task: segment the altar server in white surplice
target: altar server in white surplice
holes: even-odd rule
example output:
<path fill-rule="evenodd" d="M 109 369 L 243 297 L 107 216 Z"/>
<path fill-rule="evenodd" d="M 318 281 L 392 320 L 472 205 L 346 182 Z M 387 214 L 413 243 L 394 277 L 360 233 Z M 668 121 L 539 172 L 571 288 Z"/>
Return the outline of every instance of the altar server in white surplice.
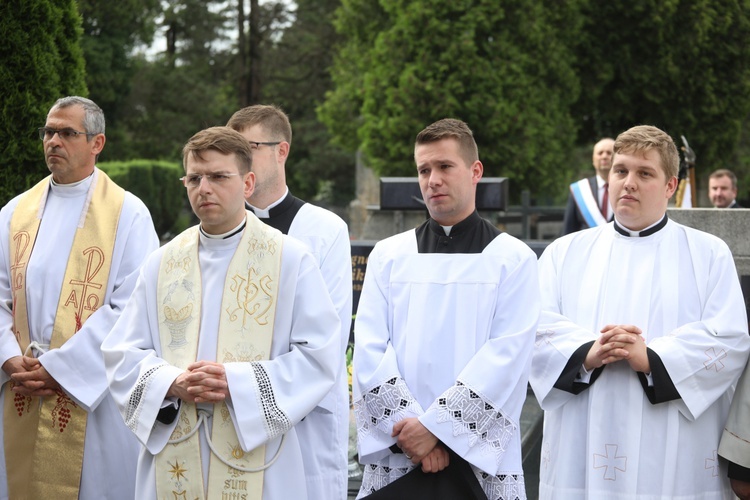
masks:
<path fill-rule="evenodd" d="M 653 126 L 637 126 L 617 136 L 609 182 L 609 197 L 616 215 L 613 223 L 569 235 L 552 242 L 540 259 L 542 311 L 532 365 L 531 385 L 545 413 L 540 473 L 540 499 L 732 499 L 724 463 L 718 460 L 717 449 L 735 384 L 745 364 L 750 346 L 744 302 L 732 256 L 726 244 L 714 236 L 671 222 L 666 215 L 667 203 L 677 187 L 678 152 L 670 136 Z"/>
<path fill-rule="evenodd" d="M 475 191 L 483 171 L 472 132 L 464 122 L 446 118 L 432 124 L 416 136 L 415 159 L 420 187 L 430 218 L 419 227 L 378 242 L 370 255 L 355 324 L 354 395 L 360 460 L 365 466 L 360 497 L 389 498 L 473 498 L 508 499 L 525 498 L 521 456 L 519 416 L 527 393 L 527 378 L 539 311 L 536 256 L 525 244 L 499 231 L 475 211 Z"/>
<path fill-rule="evenodd" d="M 111 499 L 133 498 L 138 443 L 123 424 L 109 391 L 100 346 L 121 312 L 135 287 L 138 271 L 147 255 L 158 247 L 158 240 L 147 207 L 138 199 L 112 182 L 94 163 L 105 144 L 105 122 L 102 110 L 89 99 L 73 96 L 59 99 L 48 113 L 46 123 L 39 131 L 50 176 L 9 202 L 0 212 L 0 353 L 3 413 L 0 440 L 4 446 L 4 454 L 0 454 L 0 498 Z"/>
<path fill-rule="evenodd" d="M 194 135 L 184 147 L 185 183 L 190 203 L 201 223 L 178 236 L 147 259 L 127 308 L 102 347 L 113 394 L 125 421 L 141 442 L 135 498 L 280 499 L 307 499 L 303 463 L 295 425 L 317 405 L 334 384 L 339 321 L 313 257 L 299 243 L 260 222 L 243 204 L 254 188 L 254 175 L 250 170 L 253 152 L 241 134 L 227 127 L 213 127 Z"/>
<path fill-rule="evenodd" d="M 351 249 L 347 224 L 334 213 L 296 198 L 287 188 L 285 167 L 292 141 L 292 127 L 286 114 L 279 107 L 268 105 L 254 105 L 242 109 L 233 114 L 227 125 L 242 134 L 248 141 L 253 151 L 252 170 L 256 177 L 256 187 L 247 202 L 248 206 L 263 222 L 296 239 L 304 244 L 316 260 L 340 319 L 337 380 L 333 389 L 307 417 L 296 426 L 302 449 L 309 499 L 314 500 L 346 500 L 348 489 L 349 402 L 348 379 L 346 372 L 345 353 L 349 341 L 352 312 L 352 280 Z"/>

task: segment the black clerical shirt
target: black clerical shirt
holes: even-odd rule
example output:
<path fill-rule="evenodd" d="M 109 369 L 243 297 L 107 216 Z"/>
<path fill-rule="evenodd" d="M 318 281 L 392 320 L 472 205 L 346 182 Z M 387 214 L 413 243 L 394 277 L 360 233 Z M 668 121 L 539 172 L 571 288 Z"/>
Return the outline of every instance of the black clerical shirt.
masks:
<path fill-rule="evenodd" d="M 501 232 L 492 224 L 479 216 L 478 212 L 474 211 L 467 218 L 453 226 L 448 237 L 441 225 L 431 218 L 416 228 L 416 235 L 419 253 L 468 253 L 481 253 Z"/>
<path fill-rule="evenodd" d="M 261 218 L 261 221 L 287 235 L 293 221 L 300 209 L 306 202 L 293 196 L 291 192 L 287 192 L 286 197 L 277 205 L 270 209 L 268 218 Z M 246 203 L 246 209 L 253 211 L 252 207 Z"/>

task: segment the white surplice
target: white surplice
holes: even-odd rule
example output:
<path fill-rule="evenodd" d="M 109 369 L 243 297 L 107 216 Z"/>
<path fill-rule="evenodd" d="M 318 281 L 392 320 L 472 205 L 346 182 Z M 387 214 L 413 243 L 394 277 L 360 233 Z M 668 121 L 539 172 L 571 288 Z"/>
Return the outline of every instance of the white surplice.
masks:
<path fill-rule="evenodd" d="M 285 443 L 277 461 L 264 472 L 263 500 L 307 499 L 300 448 L 294 426 L 314 408 L 332 387 L 336 376 L 334 362 L 339 345 L 337 333 L 339 322 L 314 259 L 299 242 L 284 236 L 279 289 L 270 361 L 225 363 L 231 398 L 230 411 L 240 443 L 246 452 L 266 443 L 266 462 L 275 455 L 281 441 L 281 431 L 286 433 Z M 144 265 L 133 295 L 120 320 L 102 346 L 113 396 L 127 424 L 143 445 L 139 456 L 135 498 L 141 500 L 156 499 L 154 456 L 164 448 L 177 422 L 163 424 L 155 420 L 161 408 L 170 403 L 164 398 L 170 386 L 182 370 L 167 364 L 161 357 L 156 298 L 158 271 L 163 251 L 159 250 Z M 198 359 L 215 360 L 220 307 L 228 265 L 242 236 L 242 232 L 223 240 L 200 237 L 199 257 L 202 280 L 202 301 Z M 200 428 L 204 482 L 206 486 L 210 453 L 205 438 L 205 427 Z M 270 381 L 270 387 L 256 379 L 255 362 L 260 365 Z M 274 411 L 269 414 L 284 417 L 279 420 L 265 421 L 264 410 L 270 406 Z M 277 433 L 269 436 L 264 429 L 276 429 Z"/>
<path fill-rule="evenodd" d="M 628 237 L 617 233 L 612 223 L 566 236 L 553 242 L 541 257 L 539 271 L 542 295 L 542 311 L 532 365 L 531 385 L 545 413 L 540 476 L 540 499 L 718 499 L 731 498 L 725 467 L 718 462 L 717 448 L 735 384 L 746 361 L 750 347 L 744 303 L 732 256 L 726 244 L 716 237 L 669 221 L 664 228 L 646 237 Z M 647 346 L 659 356 L 680 398 L 655 404 L 650 403 L 636 374 L 624 360 L 604 367 L 600 377 L 578 395 L 553 387 L 570 358 L 579 347 L 596 339 L 606 324 L 633 324 L 642 330 Z"/>
<path fill-rule="evenodd" d="M 346 372 L 345 353 L 349 341 L 352 313 L 352 281 L 351 250 L 348 229 L 344 221 L 328 210 L 307 203 L 300 208 L 292 223 L 288 234 L 304 244 L 316 260 L 340 320 L 337 379 L 333 389 L 304 420 L 296 426 L 301 443 L 309 496 L 311 500 L 346 500 L 348 484 L 349 402 L 348 377 Z"/>
<path fill-rule="evenodd" d="M 378 242 L 370 255 L 355 323 L 354 394 L 360 461 L 366 466 L 360 497 L 399 478 L 414 467 L 405 455 L 388 450 L 397 441 L 391 434 L 393 425 L 404 418 L 417 417 L 439 440 L 470 463 L 484 490 L 491 500 L 525 498 L 521 457 L 519 417 L 527 392 L 527 379 L 539 311 L 536 256 L 526 245 L 505 233 L 495 237 L 479 254 L 419 253 L 414 230 Z"/>
<path fill-rule="evenodd" d="M 140 267 L 147 255 L 158 247 L 158 239 L 148 210 L 142 202 L 130 193 L 126 193 L 117 229 L 111 269 L 104 303 L 84 324 L 80 331 L 58 349 L 39 355 L 40 362 L 73 400 L 88 412 L 79 498 L 123 499 L 133 498 L 136 461 L 139 445 L 124 424 L 110 395 L 100 345 L 120 314 L 133 291 Z M 74 185 L 51 185 L 45 209 L 27 271 L 27 300 L 30 340 L 43 344 L 49 344 L 68 258 L 92 177 Z M 0 363 L 22 354 L 12 331 L 12 298 L 9 281 L 12 256 L 8 256 L 10 219 L 19 199 L 17 196 L 0 211 Z M 0 498 L 8 498 L 4 454 L 0 453 Z M 0 369 L 0 382 L 4 387 L 9 377 Z M 0 423 L 0 444 L 3 427 Z"/>

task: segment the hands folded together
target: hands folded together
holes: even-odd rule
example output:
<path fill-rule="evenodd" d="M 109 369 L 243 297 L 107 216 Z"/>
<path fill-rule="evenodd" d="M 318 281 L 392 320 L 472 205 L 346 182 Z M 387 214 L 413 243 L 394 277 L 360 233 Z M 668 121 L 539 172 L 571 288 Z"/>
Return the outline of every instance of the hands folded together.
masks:
<path fill-rule="evenodd" d="M 449 455 L 443 444 L 415 417 L 404 419 L 396 423 L 393 428 L 392 436 L 398 436 L 397 444 L 402 450 L 407 458 L 415 464 L 421 464 L 423 472 L 428 473 L 441 471 L 449 465 Z"/>
<path fill-rule="evenodd" d="M 633 325 L 606 325 L 601 331 L 601 335 L 594 343 L 587 355 L 584 364 L 585 369 L 589 371 L 617 361 L 626 360 L 632 369 L 638 372 L 650 373 L 650 366 L 647 355 L 646 344 L 641 329 Z"/>

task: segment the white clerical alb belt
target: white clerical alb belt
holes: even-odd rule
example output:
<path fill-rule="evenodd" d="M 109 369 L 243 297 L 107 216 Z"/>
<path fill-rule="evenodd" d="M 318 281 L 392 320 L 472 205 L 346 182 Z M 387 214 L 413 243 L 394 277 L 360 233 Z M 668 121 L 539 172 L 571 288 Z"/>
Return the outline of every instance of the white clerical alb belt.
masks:
<path fill-rule="evenodd" d="M 646 229 L 639 232 L 635 231 L 631 231 L 619 225 L 615 218 L 614 225 L 614 229 L 620 234 L 627 237 L 644 237 L 649 236 L 657 232 L 665 227 L 669 219 L 666 214 L 665 214 L 662 220 L 658 223 L 651 227 Z"/>

